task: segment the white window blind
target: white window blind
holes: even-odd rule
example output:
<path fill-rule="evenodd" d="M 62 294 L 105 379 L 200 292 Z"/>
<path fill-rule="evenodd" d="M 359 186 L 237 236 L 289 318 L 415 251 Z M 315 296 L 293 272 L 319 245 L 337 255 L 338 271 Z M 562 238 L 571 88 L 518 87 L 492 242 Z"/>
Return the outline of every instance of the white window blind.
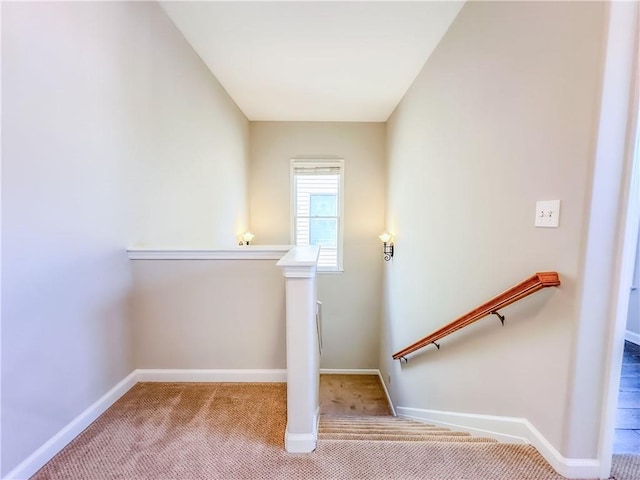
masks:
<path fill-rule="evenodd" d="M 320 245 L 320 251 L 318 267 L 320 271 L 340 271 L 342 267 L 342 181 L 343 168 L 342 162 L 330 161 L 329 162 L 292 160 L 292 180 L 293 242 L 297 245 Z"/>

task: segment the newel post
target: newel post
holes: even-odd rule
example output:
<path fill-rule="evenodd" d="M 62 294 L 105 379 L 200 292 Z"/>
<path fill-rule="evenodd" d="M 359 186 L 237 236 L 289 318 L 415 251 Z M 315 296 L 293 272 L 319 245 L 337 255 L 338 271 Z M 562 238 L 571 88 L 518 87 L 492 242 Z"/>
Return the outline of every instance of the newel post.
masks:
<path fill-rule="evenodd" d="M 319 251 L 319 246 L 295 247 L 282 258 L 276 265 L 282 268 L 286 281 L 286 337 L 287 359 L 287 425 L 285 435 L 285 447 L 288 452 L 300 453 L 313 451 L 316 447 L 319 404 L 319 350 L 316 320 L 317 297 L 316 288 L 316 273 Z"/>

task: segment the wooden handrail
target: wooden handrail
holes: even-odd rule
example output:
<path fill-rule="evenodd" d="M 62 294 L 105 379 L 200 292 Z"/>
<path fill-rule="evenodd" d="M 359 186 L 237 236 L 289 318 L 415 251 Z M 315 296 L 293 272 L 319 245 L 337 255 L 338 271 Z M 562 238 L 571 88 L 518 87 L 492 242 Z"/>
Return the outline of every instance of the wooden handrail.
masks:
<path fill-rule="evenodd" d="M 411 345 L 393 354 L 393 359 L 401 359 L 407 355 L 423 347 L 433 343 L 439 348 L 439 346 L 436 342 L 446 336 L 484 317 L 493 314 L 498 314 L 502 321 L 505 319 L 497 313 L 498 310 L 540 290 L 543 288 L 560 285 L 560 280 L 557 272 L 539 272 L 514 286 L 441 328 Z"/>

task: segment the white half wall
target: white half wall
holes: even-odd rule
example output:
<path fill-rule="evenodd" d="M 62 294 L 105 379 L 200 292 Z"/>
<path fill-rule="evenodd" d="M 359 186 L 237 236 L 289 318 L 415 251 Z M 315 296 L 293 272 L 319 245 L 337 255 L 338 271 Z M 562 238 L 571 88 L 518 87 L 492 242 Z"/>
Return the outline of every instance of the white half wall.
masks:
<path fill-rule="evenodd" d="M 321 360 L 321 368 L 378 368 L 379 328 L 382 264 L 382 245 L 377 237 L 384 229 L 384 179 L 385 125 L 380 123 L 298 122 L 251 122 L 250 212 L 252 229 L 257 243 L 274 244 L 290 244 L 290 160 L 295 157 L 339 157 L 344 159 L 345 204 L 344 209 L 344 274 L 318 274 L 318 299 L 323 302 L 323 353 Z"/>
<path fill-rule="evenodd" d="M 285 312 L 285 280 L 275 260 L 133 260 L 132 264 L 134 284 L 132 299 L 132 323 L 135 369 L 286 369 Z"/>
<path fill-rule="evenodd" d="M 2 475 L 9 472 L 132 371 L 134 363 L 131 335 L 131 271 L 125 248 L 137 244 L 184 246 L 235 244 L 235 234 L 247 225 L 246 175 L 249 123 L 156 3 L 146 2 L 2 2 L 2 433 Z"/>

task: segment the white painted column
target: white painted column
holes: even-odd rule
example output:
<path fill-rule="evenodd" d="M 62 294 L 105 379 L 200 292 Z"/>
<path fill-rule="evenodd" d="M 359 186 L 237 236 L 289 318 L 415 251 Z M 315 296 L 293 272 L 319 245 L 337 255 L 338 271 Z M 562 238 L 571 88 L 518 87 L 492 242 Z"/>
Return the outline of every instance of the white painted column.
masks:
<path fill-rule="evenodd" d="M 316 322 L 316 273 L 319 250 L 319 246 L 307 246 L 294 248 L 277 263 L 286 278 L 286 334 L 287 356 L 287 424 L 285 436 L 285 447 L 288 452 L 300 453 L 313 451 L 316 447 L 319 404 L 319 349 Z"/>

